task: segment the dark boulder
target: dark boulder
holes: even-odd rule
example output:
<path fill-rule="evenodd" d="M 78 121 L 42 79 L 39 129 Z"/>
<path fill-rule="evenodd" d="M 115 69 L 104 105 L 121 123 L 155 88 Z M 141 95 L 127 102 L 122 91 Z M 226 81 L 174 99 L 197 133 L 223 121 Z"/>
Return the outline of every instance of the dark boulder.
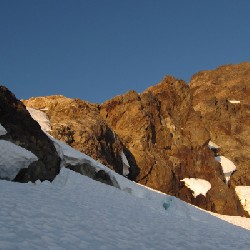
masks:
<path fill-rule="evenodd" d="M 0 139 L 9 141 L 30 151 L 38 157 L 38 161 L 31 163 L 29 167 L 21 169 L 13 181 L 26 182 L 40 180 L 42 181 L 47 180 L 52 181 L 59 172 L 60 170 L 60 159 L 53 144 L 47 136 L 41 129 L 39 124 L 31 118 L 31 116 L 22 102 L 16 99 L 16 98 L 5 86 L 0 86 L 0 124 L 7 130 L 7 134 L 0 136 Z"/>

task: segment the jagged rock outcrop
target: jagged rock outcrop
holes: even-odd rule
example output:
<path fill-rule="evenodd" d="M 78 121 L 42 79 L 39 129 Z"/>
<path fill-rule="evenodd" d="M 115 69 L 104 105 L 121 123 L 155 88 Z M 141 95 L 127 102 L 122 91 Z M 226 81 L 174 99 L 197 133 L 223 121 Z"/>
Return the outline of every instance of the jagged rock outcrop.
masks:
<path fill-rule="evenodd" d="M 201 71 L 193 76 L 190 83 L 190 87 L 193 94 L 193 103 L 194 109 L 200 112 L 203 121 L 206 127 L 210 131 L 211 140 L 220 146 L 219 153 L 234 162 L 237 168 L 231 177 L 229 185 L 233 187 L 241 185 L 244 186 L 250 186 L 250 169 L 249 165 L 250 159 L 250 129 L 250 63 L 242 63 L 237 65 L 228 65 L 222 66 L 214 70 Z"/>
<path fill-rule="evenodd" d="M 28 150 L 34 154 L 39 160 L 33 162 L 26 168 L 21 169 L 15 178 L 14 181 L 25 182 L 31 181 L 33 182 L 39 179 L 40 181 L 47 180 L 52 181 L 59 172 L 60 170 L 60 160 L 53 144 L 46 135 L 40 128 L 39 124 L 31 118 L 29 113 L 23 103 L 16 99 L 14 95 L 4 86 L 0 86 L 0 124 L 6 129 L 7 133 L 0 136 L 1 140 L 9 141 Z"/>
<path fill-rule="evenodd" d="M 133 155 L 140 170 L 140 172 L 136 179 L 140 183 L 169 194 L 174 195 L 186 201 L 206 209 L 221 213 L 230 214 L 243 214 L 242 209 L 234 190 L 227 187 L 220 165 L 215 161 L 213 153 L 207 146 L 210 136 L 202 121 L 199 113 L 194 111 L 192 104 L 192 97 L 190 93 L 189 86 L 184 82 L 168 76 L 161 83 L 148 89 L 141 94 L 131 91 L 124 95 L 118 96 L 108 101 L 101 105 L 100 114 L 110 127 L 119 137 Z M 197 178 L 206 180 L 210 182 L 212 186 L 205 197 L 200 195 L 194 198 L 190 190 L 180 181 L 185 178 Z"/>

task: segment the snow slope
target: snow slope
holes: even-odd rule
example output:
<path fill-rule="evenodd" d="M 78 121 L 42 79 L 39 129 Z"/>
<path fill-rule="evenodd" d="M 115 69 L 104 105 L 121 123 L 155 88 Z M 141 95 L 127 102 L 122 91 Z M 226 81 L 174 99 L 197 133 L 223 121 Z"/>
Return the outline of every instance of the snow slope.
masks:
<path fill-rule="evenodd" d="M 222 221 L 175 198 L 151 191 L 143 187 L 137 187 L 145 193 L 139 198 L 131 194 L 110 186 L 94 181 L 89 178 L 63 168 L 59 176 L 51 183 L 47 182 L 32 184 L 23 184 L 4 181 L 0 181 L 1 208 L 0 213 L 0 250 L 15 249 L 104 249 L 234 249 L 249 249 L 250 232 Z M 131 189 L 137 184 L 131 184 Z"/>

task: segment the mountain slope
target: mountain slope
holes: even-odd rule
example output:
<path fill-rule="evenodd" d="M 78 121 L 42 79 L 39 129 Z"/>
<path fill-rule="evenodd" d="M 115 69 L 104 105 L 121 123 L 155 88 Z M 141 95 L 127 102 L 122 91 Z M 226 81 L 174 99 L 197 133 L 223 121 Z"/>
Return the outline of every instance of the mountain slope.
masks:
<path fill-rule="evenodd" d="M 53 155 L 60 159 L 60 172 L 52 182 L 43 181 L 43 174 L 37 176 L 38 180 L 34 183 L 20 183 L 0 180 L 0 195 L 1 199 L 0 220 L 0 246 L 2 250 L 19 249 L 165 249 L 213 249 L 217 248 L 224 249 L 248 249 L 250 236 L 249 231 L 232 225 L 217 218 L 176 198 L 147 188 L 135 183 L 116 173 L 90 157 L 43 133 L 47 140 L 40 142 L 41 154 L 47 152 L 42 149 L 48 140 L 57 152 Z M 33 157 L 33 153 L 17 145 L 15 140 L 11 141 L 2 140 L 15 146 L 15 153 L 8 152 L 8 161 L 3 167 L 2 163 L 3 155 L 1 153 L 0 176 L 7 163 L 22 163 L 28 157 Z M 27 111 L 21 105 L 21 110 L 25 115 L 26 120 L 20 121 L 26 123 L 34 123 L 38 131 L 30 139 L 28 134 L 29 130 L 25 132 L 25 140 L 35 141 L 39 139 L 38 135 L 42 132 L 36 122 L 32 120 Z M 38 119 L 43 129 L 51 128 L 48 119 L 41 111 L 31 110 L 32 116 Z M 0 124 L 0 136 L 12 135 L 10 128 L 12 123 Z M 250 219 L 242 218 L 248 225 L 250 230 Z M 122 154 L 123 164 L 128 164 L 126 159 Z M 37 166 L 33 165 L 28 168 L 36 170 Z M 6 143 L 0 150 L 7 150 Z M 18 125 L 13 121 L 13 125 L 18 129 Z M 230 216 L 231 220 L 239 219 Z M 71 168 L 83 175 L 70 170 Z M 26 169 L 26 164 L 21 166 Z M 20 131 L 24 128 L 22 124 Z"/>
<path fill-rule="evenodd" d="M 213 150 L 208 144 L 211 138 L 209 129 L 206 125 L 199 112 L 193 108 L 193 96 L 189 86 L 183 81 L 167 76 L 158 84 L 139 94 L 134 91 L 116 97 L 100 105 L 92 104 L 80 100 L 57 96 L 32 98 L 23 103 L 29 107 L 42 110 L 48 115 L 51 125 L 50 134 L 105 164 L 118 173 L 128 175 L 129 179 L 134 180 L 142 184 L 169 194 L 174 195 L 190 203 L 205 209 L 223 214 L 236 215 L 246 215 L 235 192 L 235 188 L 229 185 L 220 163 L 215 159 Z M 193 191 L 183 180 L 197 178 L 199 183 L 206 181 L 212 186 L 205 194 L 193 195 Z"/>

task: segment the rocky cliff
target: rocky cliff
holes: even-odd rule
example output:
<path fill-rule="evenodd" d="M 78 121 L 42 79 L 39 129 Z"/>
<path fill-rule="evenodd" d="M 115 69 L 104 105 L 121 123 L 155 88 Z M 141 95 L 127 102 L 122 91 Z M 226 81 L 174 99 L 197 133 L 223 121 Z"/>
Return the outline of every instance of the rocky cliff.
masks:
<path fill-rule="evenodd" d="M 210 133 L 211 139 L 214 142 L 219 146 L 220 154 L 227 157 L 236 164 L 237 169 L 230 179 L 229 185 L 233 187 L 241 185 L 246 186 L 250 186 L 250 169 L 249 165 L 250 161 L 250 129 L 250 63 L 243 63 L 236 65 L 228 65 L 222 66 L 214 70 L 200 72 L 194 75 L 191 80 L 190 85 L 193 97 L 193 106 L 196 111 L 200 112 L 203 122 Z"/>
<path fill-rule="evenodd" d="M 249 144 L 247 138 L 249 121 L 246 117 L 249 113 L 247 101 L 248 95 L 248 81 L 238 80 L 243 76 L 247 78 L 246 69 L 234 74 L 231 69 L 222 72 L 208 71 L 196 74 L 192 79 L 190 86 L 183 81 L 174 78 L 170 76 L 165 77 L 162 82 L 148 89 L 141 94 L 131 91 L 123 95 L 118 96 L 100 105 L 90 103 L 77 99 L 71 99 L 61 96 L 56 96 L 32 98 L 22 102 L 29 107 L 42 110 L 48 115 L 51 123 L 51 129 L 50 134 L 107 165 L 118 173 L 126 175 L 132 180 L 169 194 L 177 196 L 186 201 L 212 211 L 224 214 L 237 215 L 245 214 L 234 189 L 235 185 L 248 185 L 249 177 L 243 175 L 249 169 L 245 164 L 248 160 L 246 152 Z M 229 182 L 225 178 L 221 165 L 215 159 L 214 151 L 210 149 L 208 144 L 210 140 L 220 145 L 220 154 L 230 158 L 237 166 L 237 171 L 233 173 Z M 212 185 L 205 195 L 200 194 L 195 196 L 185 184 L 184 178 L 195 178 L 207 181 Z M 219 94 L 219 89 L 214 88 L 221 82 L 223 90 L 227 86 L 229 93 L 236 93 L 233 95 Z M 238 86 L 227 84 L 232 77 L 238 81 Z M 234 149 L 229 148 L 233 145 L 237 145 L 237 155 Z M 231 102 L 241 100 L 240 105 Z M 242 140 L 238 142 L 241 135 Z"/>

